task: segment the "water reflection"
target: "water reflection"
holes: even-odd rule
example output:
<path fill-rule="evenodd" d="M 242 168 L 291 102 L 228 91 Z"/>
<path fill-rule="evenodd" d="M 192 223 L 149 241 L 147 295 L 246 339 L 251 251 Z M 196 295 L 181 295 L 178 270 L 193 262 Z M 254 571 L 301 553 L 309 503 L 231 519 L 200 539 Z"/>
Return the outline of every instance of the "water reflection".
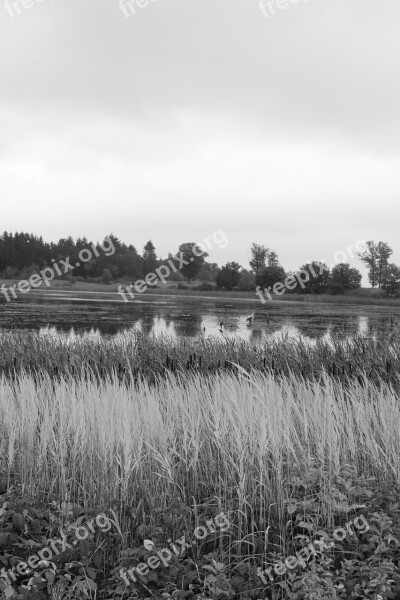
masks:
<path fill-rule="evenodd" d="M 175 321 L 175 336 L 178 337 L 187 336 L 192 337 L 196 337 L 201 334 L 202 329 L 201 327 L 203 319 L 202 315 L 197 313 L 189 314 L 185 313 L 178 316 Z"/>
<path fill-rule="evenodd" d="M 182 336 L 227 339 L 238 337 L 252 343 L 259 343 L 267 338 L 280 339 L 285 337 L 306 340 L 309 344 L 321 339 L 344 339 L 358 334 L 375 339 L 400 340 L 400 309 L 391 309 L 356 306 L 323 305 L 285 302 L 275 302 L 264 306 L 251 302 L 244 301 L 235 303 L 218 300 L 182 297 L 146 298 L 139 302 L 123 303 L 103 296 L 95 299 L 85 297 L 84 301 L 74 294 L 74 298 L 50 297 L 30 298 L 29 302 L 20 301 L 8 304 L 0 304 L 0 327 L 39 330 L 44 335 L 54 335 L 61 332 L 68 337 L 82 335 L 92 338 L 104 335 L 112 336 L 135 329 L 150 335 L 166 334 L 175 338 Z"/>

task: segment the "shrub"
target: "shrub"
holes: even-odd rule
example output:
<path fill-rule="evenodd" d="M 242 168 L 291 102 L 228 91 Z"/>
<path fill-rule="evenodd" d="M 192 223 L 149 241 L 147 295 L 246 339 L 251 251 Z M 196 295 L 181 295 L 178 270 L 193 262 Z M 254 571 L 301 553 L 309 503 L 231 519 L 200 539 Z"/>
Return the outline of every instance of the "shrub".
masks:
<path fill-rule="evenodd" d="M 202 282 L 202 283 L 195 287 L 193 289 L 197 291 L 215 291 L 215 286 L 207 282 Z"/>
<path fill-rule="evenodd" d="M 110 283 L 112 279 L 112 275 L 110 270 L 108 268 L 104 268 L 106 269 L 103 269 L 102 279 L 103 283 L 108 284 Z"/>

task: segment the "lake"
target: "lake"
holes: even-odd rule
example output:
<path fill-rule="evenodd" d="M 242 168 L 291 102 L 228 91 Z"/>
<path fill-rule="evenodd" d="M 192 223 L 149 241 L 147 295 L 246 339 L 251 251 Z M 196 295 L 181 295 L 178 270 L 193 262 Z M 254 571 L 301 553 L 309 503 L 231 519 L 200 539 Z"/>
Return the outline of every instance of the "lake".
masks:
<path fill-rule="evenodd" d="M 166 334 L 175 338 L 184 336 L 195 337 L 225 336 L 229 338 L 237 337 L 252 342 L 262 341 L 265 337 L 274 338 L 290 337 L 312 342 L 321 339 L 344 339 L 358 334 L 376 339 L 400 340 L 400 308 L 276 301 L 264 305 L 257 301 L 229 299 L 210 299 L 202 297 L 147 295 L 125 304 L 115 292 L 82 292 L 53 290 L 46 292 L 32 292 L 9 303 L 3 301 L 0 305 L 0 327 L 4 329 L 17 329 L 38 330 L 45 334 L 63 333 L 69 335 L 99 336 L 103 335 L 112 336 L 134 328 L 149 334 Z M 247 321 L 248 317 L 252 317 L 252 324 Z"/>

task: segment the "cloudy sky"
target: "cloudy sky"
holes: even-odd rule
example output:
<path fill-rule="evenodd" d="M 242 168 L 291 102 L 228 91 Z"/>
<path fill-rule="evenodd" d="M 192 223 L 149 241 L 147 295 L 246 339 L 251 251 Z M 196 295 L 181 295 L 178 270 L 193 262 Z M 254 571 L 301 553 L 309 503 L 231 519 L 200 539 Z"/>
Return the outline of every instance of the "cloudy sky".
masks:
<path fill-rule="evenodd" d="M 0 160 L 1 230 L 39 233 L 48 241 L 71 235 L 99 239 L 111 232 L 140 251 L 150 237 L 160 255 L 176 251 L 180 242 L 201 240 L 222 228 L 229 241 L 228 247 L 211 250 L 210 259 L 221 264 L 234 259 L 247 268 L 251 242 L 258 242 L 276 250 L 284 266 L 291 269 L 314 257 L 332 263 L 334 253 L 362 239 L 388 242 L 394 250 L 393 260 L 400 263 L 399 229 L 400 149 L 400 0 L 275 0 L 262 8 L 257 0 L 129 0 L 89 0 L 0 0 Z"/>

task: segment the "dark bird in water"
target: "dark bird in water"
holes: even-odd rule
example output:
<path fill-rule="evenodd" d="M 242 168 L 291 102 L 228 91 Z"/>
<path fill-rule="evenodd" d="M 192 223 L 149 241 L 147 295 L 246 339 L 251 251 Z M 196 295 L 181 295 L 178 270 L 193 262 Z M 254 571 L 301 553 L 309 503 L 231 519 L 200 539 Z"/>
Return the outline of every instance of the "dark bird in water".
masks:
<path fill-rule="evenodd" d="M 204 326 L 203 329 L 204 333 L 206 330 L 206 328 Z"/>
<path fill-rule="evenodd" d="M 252 321 L 253 317 L 251 317 L 253 316 L 249 317 L 245 320 L 249 323 L 250 326 L 252 323 Z"/>
<path fill-rule="evenodd" d="M 222 323 L 221 321 L 219 325 L 221 329 L 222 329 L 224 325 L 223 321 Z"/>

